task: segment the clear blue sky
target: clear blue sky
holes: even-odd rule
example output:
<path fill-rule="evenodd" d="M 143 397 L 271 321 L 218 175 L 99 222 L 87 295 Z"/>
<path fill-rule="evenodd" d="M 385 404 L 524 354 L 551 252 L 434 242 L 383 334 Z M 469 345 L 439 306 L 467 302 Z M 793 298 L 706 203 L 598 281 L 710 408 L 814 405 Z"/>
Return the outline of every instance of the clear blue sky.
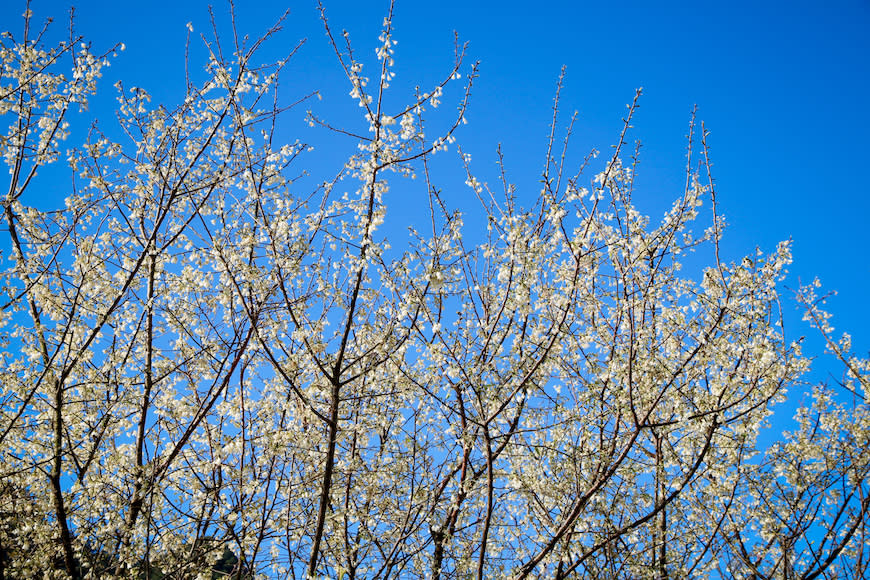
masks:
<path fill-rule="evenodd" d="M 870 222 L 870 191 L 865 174 L 870 154 L 867 110 L 870 79 L 870 0 L 819 2 L 605 2 L 418 1 L 398 0 L 394 19 L 398 84 L 430 84 L 451 65 L 454 29 L 470 45 L 469 58 L 482 62 L 466 126 L 458 136 L 484 174 L 491 171 L 497 143 L 502 142 L 514 181 L 532 192 L 541 169 L 555 83 L 562 64 L 569 70 L 562 98 L 563 110 L 581 112 L 573 147 L 579 155 L 593 146 L 605 151 L 617 138 L 626 104 L 639 86 L 645 87 L 633 137 L 644 141 L 637 204 L 653 214 L 679 195 L 683 178 L 686 129 L 693 104 L 709 129 L 721 208 L 731 225 L 725 237 L 725 256 L 734 260 L 760 246 L 771 251 L 779 240 L 793 238 L 795 259 L 787 285 L 818 276 L 826 288 L 840 293 L 829 305 L 837 329 L 851 331 L 857 351 L 870 351 L 870 315 L 866 302 L 870 280 L 867 227 Z M 173 101 L 180 92 L 187 21 L 199 32 L 209 28 L 207 2 L 196 0 L 121 2 L 83 0 L 76 3 L 77 30 L 90 39 L 96 52 L 122 41 L 128 48 L 105 75 L 105 100 L 95 101 L 96 113 L 112 101 L 114 80 L 148 88 L 157 100 Z M 279 55 L 304 37 L 308 41 L 288 70 L 283 85 L 288 100 L 312 89 L 322 89 L 325 100 L 313 104 L 321 114 L 335 107 L 354 112 L 319 21 L 314 0 L 236 2 L 238 29 L 257 37 L 286 7 L 292 10 L 284 30 L 268 47 L 264 57 Z M 388 1 L 324 0 L 334 28 L 348 28 L 361 56 L 370 58 Z M 20 31 L 24 1 L 5 0 L 0 7 L 0 28 Z M 53 14 L 60 32 L 69 2 L 33 0 L 37 22 Z M 288 118 L 288 134 L 307 140 L 301 112 Z M 214 0 L 218 21 L 227 22 L 228 4 Z M 792 325 L 793 336 L 811 332 Z"/>

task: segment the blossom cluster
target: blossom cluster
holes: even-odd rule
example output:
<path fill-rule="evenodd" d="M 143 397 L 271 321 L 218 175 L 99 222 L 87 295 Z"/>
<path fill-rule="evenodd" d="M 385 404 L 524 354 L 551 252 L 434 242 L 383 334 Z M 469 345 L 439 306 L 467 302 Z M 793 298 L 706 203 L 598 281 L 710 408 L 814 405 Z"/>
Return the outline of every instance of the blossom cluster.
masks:
<path fill-rule="evenodd" d="M 191 83 L 177 104 L 158 104 L 144 88 L 116 84 L 118 131 L 93 131 L 64 158 L 76 180 L 62 207 L 38 210 L 38 169 L 57 161 L 76 107 L 86 104 L 107 61 L 78 42 L 45 49 L 42 39 L 4 37 L 0 55 L 0 115 L 9 125 L 1 141 L 10 179 L 4 204 L 5 231 L 0 340 L 0 571 L 14 577 L 475 578 L 849 576 L 862 574 L 870 508 L 870 414 L 866 402 L 870 361 L 854 354 L 848 334 L 837 337 L 814 286 L 797 295 L 839 364 L 852 403 L 820 386 L 797 413 L 796 427 L 766 451 L 757 443 L 770 415 L 809 367 L 800 344 L 787 341 L 780 320 L 780 284 L 792 259 L 788 242 L 729 261 L 720 258 L 721 220 L 712 179 L 690 170 L 670 209 L 656 220 L 633 206 L 637 156 L 624 152 L 636 98 L 611 157 L 598 163 L 594 151 L 571 176 L 551 130 L 540 191 L 532 193 L 474 170 L 470 154 L 458 154 L 466 185 L 480 204 L 455 209 L 430 166 L 432 156 L 460 140 L 476 67 L 465 68 L 463 51 L 440 83 L 393 106 L 395 33 L 391 14 L 384 20 L 371 79 L 363 76 L 364 63 L 323 24 L 347 81 L 359 128 L 337 130 L 355 142 L 354 154 L 327 179 L 304 180 L 309 144 L 274 131 L 285 109 L 273 98 L 285 61 L 260 64 L 258 50 L 278 29 L 228 55 L 211 39 L 201 84 Z M 396 194 L 415 196 L 425 213 L 406 222 L 392 202 Z M 456 102 L 456 112 L 435 132 L 429 119 L 442 102 Z M 309 123 L 331 130 L 329 122 L 310 112 Z M 706 133 L 701 130 L 701 168 L 706 168 Z M 62 69 L 60 55 L 73 55 L 72 70 Z M 495 179 L 505 183 L 503 195 L 489 189 Z M 691 140 L 688 167 L 696 166 Z"/>

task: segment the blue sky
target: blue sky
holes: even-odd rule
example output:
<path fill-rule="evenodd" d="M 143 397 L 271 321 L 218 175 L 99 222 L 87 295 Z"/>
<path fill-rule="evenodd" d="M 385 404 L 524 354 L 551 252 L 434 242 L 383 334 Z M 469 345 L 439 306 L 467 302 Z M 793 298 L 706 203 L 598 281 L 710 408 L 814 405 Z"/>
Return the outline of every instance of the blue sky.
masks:
<path fill-rule="evenodd" d="M 793 238 L 794 261 L 787 286 L 819 276 L 826 289 L 840 292 L 829 304 L 837 329 L 851 331 L 857 351 L 870 352 L 870 313 L 865 303 L 870 285 L 870 261 L 867 257 L 870 192 L 864 174 L 870 153 L 866 107 L 870 88 L 870 2 L 866 0 L 820 2 L 512 2 L 443 0 L 427 3 L 398 0 L 395 11 L 397 87 L 429 84 L 442 76 L 452 63 L 454 29 L 469 46 L 469 57 L 481 65 L 468 116 L 470 122 L 457 136 L 483 173 L 494 177 L 495 148 L 502 142 L 512 179 L 532 193 L 542 166 L 555 83 L 563 64 L 568 72 L 562 96 L 562 111 L 581 113 L 573 143 L 577 156 L 594 147 L 607 152 L 618 136 L 625 108 L 638 86 L 645 88 L 632 137 L 643 140 L 637 204 L 653 216 L 679 195 L 683 183 L 685 136 L 693 104 L 709 130 L 720 205 L 730 224 L 724 243 L 725 256 L 732 260 L 760 248 L 772 251 L 779 240 Z M 206 1 L 115 2 L 84 0 L 76 3 L 76 28 L 100 51 L 122 41 L 127 47 L 105 76 L 103 98 L 96 100 L 92 112 L 109 121 L 115 79 L 147 88 L 158 101 L 173 102 L 183 87 L 183 55 L 187 21 L 199 32 L 210 26 Z M 320 115 L 355 113 L 323 31 L 314 0 L 264 1 L 236 3 L 238 30 L 256 37 L 288 7 L 291 11 L 283 32 L 265 48 L 264 59 L 285 53 L 302 37 L 308 40 L 287 70 L 282 86 L 288 100 L 319 88 L 325 97 L 312 105 Z M 334 29 L 347 28 L 358 52 L 370 62 L 387 1 L 324 0 Z M 60 33 L 65 25 L 68 2 L 36 0 L 31 4 L 38 22 L 51 14 Z M 0 28 L 20 31 L 24 3 L 11 0 L 0 5 Z M 308 139 L 301 109 L 287 118 L 288 139 Z M 226 31 L 228 4 L 215 0 L 215 14 Z M 791 335 L 811 334 L 792 317 Z"/>

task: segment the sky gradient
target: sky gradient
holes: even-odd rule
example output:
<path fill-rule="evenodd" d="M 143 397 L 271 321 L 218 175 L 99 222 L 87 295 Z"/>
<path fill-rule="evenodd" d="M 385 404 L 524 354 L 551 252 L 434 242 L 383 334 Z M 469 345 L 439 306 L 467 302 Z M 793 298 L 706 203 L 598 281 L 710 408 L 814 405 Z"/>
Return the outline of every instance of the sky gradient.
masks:
<path fill-rule="evenodd" d="M 870 280 L 870 261 L 867 257 L 870 196 L 866 179 L 869 124 L 866 109 L 870 87 L 870 1 L 858 0 L 829 3 L 793 2 L 477 2 L 450 0 L 428 3 L 397 1 L 394 18 L 398 93 L 417 84 L 425 87 L 443 76 L 453 62 L 453 30 L 468 44 L 469 61 L 481 61 L 468 116 L 457 138 L 485 176 L 494 179 L 495 147 L 501 142 L 513 181 L 533 197 L 542 167 L 555 84 L 562 64 L 568 68 L 561 103 L 564 121 L 575 108 L 579 113 L 572 148 L 577 157 L 594 147 L 606 153 L 618 137 L 626 107 L 638 87 L 645 89 L 630 138 L 643 141 L 636 202 L 653 219 L 681 193 L 684 179 L 686 132 L 693 105 L 708 129 L 720 208 L 730 224 L 723 242 L 724 258 L 738 260 L 758 247 L 772 252 L 780 240 L 793 238 L 794 263 L 785 285 L 793 288 L 818 276 L 826 289 L 840 292 L 829 304 L 837 331 L 849 330 L 857 353 L 870 352 L 870 315 L 866 302 Z M 127 48 L 108 70 L 91 112 L 111 123 L 112 85 L 117 79 L 147 88 L 157 102 L 173 103 L 183 90 L 184 44 L 189 21 L 198 33 L 210 28 L 207 1 L 108 2 L 85 0 L 76 3 L 76 28 L 99 53 L 122 41 Z M 324 99 L 310 105 L 321 116 L 355 114 L 346 82 L 329 47 L 313 0 L 264 1 L 236 4 L 236 29 L 255 38 L 289 7 L 285 29 L 264 48 L 264 61 L 285 54 L 301 39 L 307 40 L 286 71 L 282 85 L 288 102 L 318 88 Z M 347 29 L 361 58 L 374 66 L 374 46 L 388 2 L 324 1 L 334 30 Z M 67 2 L 38 0 L 31 3 L 38 23 L 53 15 L 58 33 L 66 27 Z M 0 6 L 0 28 L 20 33 L 24 2 L 7 1 Z M 309 139 L 302 109 L 289 112 L 284 129 L 289 141 Z M 813 332 L 801 326 L 793 304 L 785 305 L 792 313 L 788 331 L 792 338 Z M 221 30 L 228 31 L 229 5 L 216 0 L 214 10 Z M 338 160 L 350 150 L 333 152 Z"/>

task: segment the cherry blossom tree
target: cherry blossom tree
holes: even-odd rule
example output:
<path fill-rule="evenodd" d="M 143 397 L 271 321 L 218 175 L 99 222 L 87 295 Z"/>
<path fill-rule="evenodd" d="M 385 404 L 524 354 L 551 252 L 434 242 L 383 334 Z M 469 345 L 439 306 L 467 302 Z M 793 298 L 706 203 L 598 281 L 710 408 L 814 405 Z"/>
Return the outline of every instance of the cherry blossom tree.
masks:
<path fill-rule="evenodd" d="M 502 154 L 492 188 L 457 145 L 477 71 L 460 43 L 441 83 L 402 97 L 393 94 L 395 40 L 391 7 L 372 60 L 355 54 L 348 34 L 335 34 L 321 6 L 324 28 L 360 117 L 357 127 L 340 127 L 313 111 L 306 119 L 355 143 L 357 152 L 328 176 L 305 176 L 309 144 L 286 140 L 277 123 L 316 93 L 299 93 L 289 105 L 278 90 L 279 75 L 298 47 L 274 64 L 260 62 L 260 48 L 279 33 L 281 21 L 254 41 L 232 32 L 188 36 L 208 54 L 203 74 L 191 73 L 178 104 L 155 104 L 144 89 L 117 83 L 117 122 L 100 118 L 77 148 L 63 149 L 71 121 L 95 92 L 102 69 L 124 49 L 122 44 L 99 56 L 70 29 L 69 39 L 52 45 L 28 9 L 22 33 L 2 36 L 2 146 L 8 177 L 4 216 L 0 431 L 0 577 L 279 578 L 482 578 L 861 577 L 867 570 L 870 452 L 867 394 L 870 361 L 853 354 L 848 336 L 837 338 L 813 285 L 796 295 L 845 374 L 835 387 L 817 386 L 780 442 L 761 450 L 757 439 L 775 405 L 800 386 L 809 364 L 800 344 L 784 337 L 779 289 L 791 257 L 787 243 L 733 263 L 719 258 L 724 223 L 718 210 L 705 127 L 690 117 L 684 191 L 658 221 L 643 215 L 632 205 L 639 148 L 628 141 L 639 90 L 609 157 L 569 161 L 573 120 L 560 122 L 559 79 L 539 191 L 528 193 L 511 184 Z M 432 165 L 433 155 L 449 156 L 455 148 L 473 205 L 454 209 Z M 42 208 L 39 171 L 64 162 L 71 171 L 63 207 Z M 388 211 L 391 194 L 413 195 L 427 215 L 411 219 Z"/>

